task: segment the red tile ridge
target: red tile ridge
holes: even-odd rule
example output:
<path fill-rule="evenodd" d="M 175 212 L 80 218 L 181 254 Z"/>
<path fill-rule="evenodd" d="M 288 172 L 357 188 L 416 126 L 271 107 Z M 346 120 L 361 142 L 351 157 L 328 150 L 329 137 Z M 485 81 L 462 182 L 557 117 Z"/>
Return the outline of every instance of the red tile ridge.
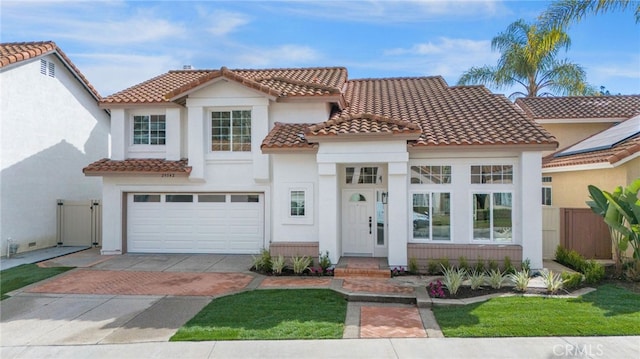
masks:
<path fill-rule="evenodd" d="M 214 79 L 224 77 L 228 79 L 257 90 L 273 97 L 279 97 L 281 94 L 274 90 L 251 79 L 246 78 L 236 73 L 224 66 L 219 69 L 186 84 L 165 94 L 164 98 L 169 101 Z"/>

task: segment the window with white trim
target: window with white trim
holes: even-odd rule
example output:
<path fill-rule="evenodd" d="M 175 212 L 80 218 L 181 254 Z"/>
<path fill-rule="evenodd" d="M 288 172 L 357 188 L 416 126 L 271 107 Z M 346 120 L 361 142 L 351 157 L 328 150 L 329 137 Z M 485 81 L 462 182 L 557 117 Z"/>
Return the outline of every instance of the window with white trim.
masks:
<path fill-rule="evenodd" d="M 552 204 L 552 187 L 549 185 L 547 185 L 542 187 L 542 205 L 551 206 Z M 553 181 L 551 176 L 543 176 L 542 179 L 542 183 L 545 184 L 549 184 Z"/>
<path fill-rule="evenodd" d="M 414 240 L 430 240 L 451 241 L 451 217 L 450 213 L 451 199 L 450 193 L 446 192 L 428 192 L 414 192 L 412 196 L 412 218 L 411 216 Z"/>
<path fill-rule="evenodd" d="M 304 190 L 292 190 L 289 192 L 290 204 L 290 210 L 289 212 L 291 217 L 305 217 L 305 204 L 306 194 Z"/>
<path fill-rule="evenodd" d="M 251 110 L 233 110 L 231 111 L 213 111 L 211 114 L 211 151 L 216 152 L 244 152 L 251 151 Z"/>
<path fill-rule="evenodd" d="M 473 228 L 473 240 L 478 241 L 507 242 L 512 242 L 513 216 L 513 206 L 512 202 L 513 196 L 511 192 L 478 192 L 472 194 Z"/>
<path fill-rule="evenodd" d="M 380 168 L 376 166 L 357 166 L 351 167 L 345 167 L 345 184 L 377 184 L 382 183 L 382 176 Z"/>
<path fill-rule="evenodd" d="M 133 145 L 166 145 L 166 122 L 165 115 L 135 115 L 133 118 Z"/>
<path fill-rule="evenodd" d="M 438 166 L 427 165 L 425 166 L 411 166 L 411 184 L 451 184 L 451 166 Z"/>
<path fill-rule="evenodd" d="M 471 171 L 470 180 L 472 184 L 513 184 L 513 165 L 471 165 Z"/>

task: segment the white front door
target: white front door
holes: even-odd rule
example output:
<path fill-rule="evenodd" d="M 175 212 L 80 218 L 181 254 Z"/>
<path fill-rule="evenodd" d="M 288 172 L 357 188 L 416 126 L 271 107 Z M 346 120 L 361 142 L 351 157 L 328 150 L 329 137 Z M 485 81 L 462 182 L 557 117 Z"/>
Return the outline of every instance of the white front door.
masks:
<path fill-rule="evenodd" d="M 375 202 L 374 191 L 369 189 L 352 189 L 342 191 L 342 241 L 343 255 L 350 256 L 373 256 L 375 226 L 374 207 Z"/>

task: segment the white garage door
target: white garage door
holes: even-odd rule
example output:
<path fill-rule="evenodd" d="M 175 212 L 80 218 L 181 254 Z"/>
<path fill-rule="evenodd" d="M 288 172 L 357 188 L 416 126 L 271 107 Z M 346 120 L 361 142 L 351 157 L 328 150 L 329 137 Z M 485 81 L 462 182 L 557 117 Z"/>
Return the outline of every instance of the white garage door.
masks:
<path fill-rule="evenodd" d="M 222 253 L 229 254 L 258 253 L 263 246 L 264 230 L 264 194 L 179 193 L 158 194 L 154 193 L 133 193 L 128 195 L 127 204 L 127 252 L 163 253 Z"/>

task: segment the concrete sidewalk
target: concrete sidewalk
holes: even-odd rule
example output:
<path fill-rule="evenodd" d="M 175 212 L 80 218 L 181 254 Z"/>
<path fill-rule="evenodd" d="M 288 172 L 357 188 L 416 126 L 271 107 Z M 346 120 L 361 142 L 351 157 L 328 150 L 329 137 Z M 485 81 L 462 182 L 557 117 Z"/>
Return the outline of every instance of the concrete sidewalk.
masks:
<path fill-rule="evenodd" d="M 0 355 L 3 359 L 24 358 L 116 358 L 120 359 L 135 358 L 234 358 L 276 358 L 280 359 L 319 358 L 382 359 L 427 358 L 463 358 L 467 359 L 504 358 L 640 358 L 640 337 L 634 337 L 545 337 L 523 338 L 489 338 L 467 339 L 457 338 L 413 339 L 374 339 L 246 341 L 194 342 L 159 342 L 128 344 L 49 346 L 18 346 L 1 348 Z"/>

